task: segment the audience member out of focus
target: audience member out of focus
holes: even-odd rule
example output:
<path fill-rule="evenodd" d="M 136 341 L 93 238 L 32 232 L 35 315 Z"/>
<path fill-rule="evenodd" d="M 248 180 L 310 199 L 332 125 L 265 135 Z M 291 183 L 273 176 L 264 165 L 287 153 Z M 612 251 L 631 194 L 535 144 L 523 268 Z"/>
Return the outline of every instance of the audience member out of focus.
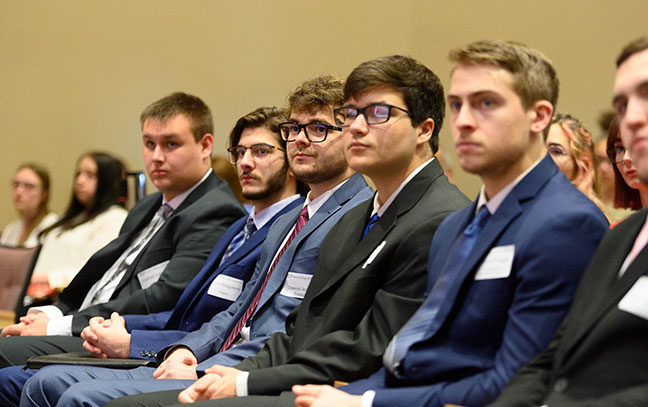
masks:
<path fill-rule="evenodd" d="M 214 156 L 211 161 L 213 171 L 222 179 L 227 182 L 236 197 L 249 213 L 253 207 L 252 202 L 244 197 L 242 191 L 237 172 L 235 167 L 228 158 L 221 156 Z"/>
<path fill-rule="evenodd" d="M 615 117 L 610 124 L 607 142 L 607 153 L 609 158 L 613 164 L 613 168 L 615 181 L 614 200 L 614 207 L 619 208 L 625 208 L 633 210 L 638 210 L 645 207 L 648 203 L 648 185 L 642 182 L 637 176 L 637 171 L 629 154 L 624 147 L 621 138 L 618 119 Z"/>
<path fill-rule="evenodd" d="M 454 173 L 453 169 L 454 167 L 452 159 L 450 154 L 446 153 L 440 144 L 436 153 L 435 152 L 435 157 L 440 163 L 447 178 L 450 183 L 454 183 Z"/>
<path fill-rule="evenodd" d="M 71 201 L 60 220 L 42 231 L 40 237 L 42 248 L 38 257 L 27 293 L 27 303 L 43 301 L 68 285 L 77 272 L 94 253 L 116 237 L 127 214 L 120 201 L 120 197 L 123 183 L 124 166 L 122 162 L 106 153 L 92 152 L 81 156 L 76 165 Z"/>
<path fill-rule="evenodd" d="M 613 110 L 604 111 L 599 115 L 598 122 L 600 130 L 600 137 L 594 143 L 595 161 L 597 169 L 597 175 L 598 179 L 597 183 L 599 195 L 604 204 L 609 208 L 613 208 L 614 204 L 615 177 L 612 164 L 609 159 L 607 153 L 607 144 L 608 130 L 615 115 Z"/>
<path fill-rule="evenodd" d="M 19 166 L 15 173 L 11 182 L 14 206 L 20 218 L 8 224 L 1 233 L 0 240 L 1 245 L 17 247 L 34 247 L 38 245 L 38 235 L 44 229 L 50 226 L 58 220 L 57 215 L 49 210 L 48 204 L 49 200 L 50 179 L 48 171 L 45 167 L 34 163 L 27 163 Z"/>
<path fill-rule="evenodd" d="M 593 145 L 590 133 L 578 119 L 568 114 L 557 113 L 552 119 L 549 129 L 545 136 L 545 145 L 552 158 L 563 174 L 584 194 L 597 205 L 610 221 L 606 208 L 598 194 L 597 179 Z"/>

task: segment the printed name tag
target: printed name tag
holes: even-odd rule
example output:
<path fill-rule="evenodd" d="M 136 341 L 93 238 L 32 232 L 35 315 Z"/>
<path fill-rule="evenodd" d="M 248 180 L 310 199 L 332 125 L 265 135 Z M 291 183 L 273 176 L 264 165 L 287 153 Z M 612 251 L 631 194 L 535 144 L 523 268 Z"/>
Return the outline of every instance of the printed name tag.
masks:
<path fill-rule="evenodd" d="M 170 261 L 168 260 L 155 265 L 150 267 L 138 273 L 137 277 L 142 288 L 145 289 L 149 287 L 158 280 L 161 275 Z"/>
<path fill-rule="evenodd" d="M 363 263 L 362 269 L 364 269 L 373 262 L 380 252 L 384 247 L 386 245 L 386 241 L 383 241 L 380 245 L 376 247 L 372 253 L 368 258 L 364 264 Z"/>
<path fill-rule="evenodd" d="M 235 301 L 243 290 L 243 281 L 240 279 L 225 275 L 219 274 L 212 282 L 208 290 L 208 295 L 214 296 L 220 298 L 230 301 Z"/>
<path fill-rule="evenodd" d="M 475 280 L 499 279 L 508 277 L 510 274 L 515 252 L 514 245 L 509 245 L 505 246 L 501 246 L 492 248 L 475 275 Z"/>
<path fill-rule="evenodd" d="M 622 311 L 627 312 L 642 318 L 648 320 L 648 277 L 642 275 L 635 283 L 621 300 L 618 305 L 618 308 Z"/>
<path fill-rule="evenodd" d="M 295 298 L 304 299 L 305 293 L 312 278 L 312 274 L 305 274 L 292 272 L 288 272 L 287 276 L 281 291 L 280 294 L 288 297 Z"/>

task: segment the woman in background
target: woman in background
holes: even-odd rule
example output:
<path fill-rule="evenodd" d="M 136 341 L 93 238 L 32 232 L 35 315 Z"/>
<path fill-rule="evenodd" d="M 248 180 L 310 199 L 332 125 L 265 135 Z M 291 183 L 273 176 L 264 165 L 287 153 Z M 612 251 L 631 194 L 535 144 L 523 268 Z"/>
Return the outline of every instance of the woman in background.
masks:
<path fill-rule="evenodd" d="M 545 143 L 547 150 L 558 167 L 576 187 L 599 207 L 606 217 L 610 220 L 609 212 L 598 195 L 596 181 L 596 169 L 594 162 L 593 144 L 589 133 L 578 119 L 568 114 L 556 114 L 551 121 L 548 133 L 545 138 Z"/>
<path fill-rule="evenodd" d="M 81 156 L 77 163 L 72 196 L 69 206 L 60 220 L 41 233 L 42 248 L 36 262 L 27 295 L 35 300 L 43 299 L 66 287 L 80 269 L 95 252 L 116 238 L 127 213 L 123 206 L 121 195 L 123 182 L 124 166 L 119 160 L 105 153 L 92 152 Z"/>
<path fill-rule="evenodd" d="M 20 247 L 34 247 L 39 244 L 38 237 L 40 232 L 57 221 L 58 216 L 48 209 L 50 180 L 48 170 L 40 165 L 33 163 L 28 163 L 20 165 L 14 175 L 12 183 L 13 200 L 15 208 L 19 215 L 19 219 L 12 222 L 5 227 L 0 238 L 0 244 L 5 246 Z"/>
<path fill-rule="evenodd" d="M 633 163 L 628 153 L 625 149 L 621 141 L 618 120 L 616 116 L 612 121 L 608 130 L 607 149 L 608 156 L 612 162 L 615 175 L 615 183 L 614 204 L 615 208 L 625 208 L 633 210 L 638 210 L 644 208 L 648 203 L 648 186 L 640 181 L 637 177 Z"/>

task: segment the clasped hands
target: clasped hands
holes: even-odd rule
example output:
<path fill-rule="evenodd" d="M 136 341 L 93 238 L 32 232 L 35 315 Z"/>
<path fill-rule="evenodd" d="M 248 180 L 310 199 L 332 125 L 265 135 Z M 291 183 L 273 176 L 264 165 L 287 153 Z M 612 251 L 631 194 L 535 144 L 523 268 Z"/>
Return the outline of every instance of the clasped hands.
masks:
<path fill-rule="evenodd" d="M 85 327 L 81 334 L 81 338 L 84 339 L 83 348 L 97 358 L 128 358 L 130 350 L 130 342 L 131 336 L 126 329 L 125 319 L 116 312 L 112 312 L 110 319 L 105 319 L 102 317 L 94 317 L 89 320 L 89 325 Z"/>
<path fill-rule="evenodd" d="M 47 327 L 50 319 L 44 312 L 38 311 L 31 311 L 26 315 L 20 318 L 19 323 L 10 325 L 4 328 L 1 333 L 1 336 L 5 337 L 10 336 L 42 336 L 47 335 Z"/>

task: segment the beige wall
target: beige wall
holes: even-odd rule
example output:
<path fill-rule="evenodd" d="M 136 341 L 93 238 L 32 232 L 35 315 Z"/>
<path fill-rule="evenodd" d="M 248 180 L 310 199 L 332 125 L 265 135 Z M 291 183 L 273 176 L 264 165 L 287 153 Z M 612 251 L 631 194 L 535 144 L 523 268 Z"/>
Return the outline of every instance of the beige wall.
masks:
<path fill-rule="evenodd" d="M 0 228 L 14 217 L 8 184 L 16 165 L 26 160 L 37 160 L 49 166 L 53 177 L 52 208 L 62 212 L 69 198 L 74 162 L 81 153 L 92 148 L 110 151 L 122 157 L 132 169 L 141 169 L 138 115 L 146 104 L 177 89 L 200 95 L 213 108 L 216 124 L 216 151 L 223 153 L 226 135 L 237 117 L 261 105 L 282 104 L 286 95 L 298 82 L 321 73 L 333 73 L 345 76 L 361 61 L 396 52 L 413 56 L 438 73 L 447 87 L 450 67 L 445 58 L 449 49 L 476 39 L 489 38 L 514 39 L 544 51 L 556 64 L 562 84 L 559 109 L 579 116 L 597 134 L 595 118 L 602 109 L 608 108 L 614 71 L 613 60 L 623 44 L 644 33 L 648 0 L 555 1 L 529 2 L 514 0 L 483 2 L 462 0 L 448 1 L 259 1 L 195 1 L 147 0 L 28 2 L 0 0 L 0 96 L 0 140 L 0 192 Z M 480 185 L 475 177 L 459 172 L 456 183 L 472 198 Z M 442 145 L 452 150 L 447 126 L 442 132 Z"/>

